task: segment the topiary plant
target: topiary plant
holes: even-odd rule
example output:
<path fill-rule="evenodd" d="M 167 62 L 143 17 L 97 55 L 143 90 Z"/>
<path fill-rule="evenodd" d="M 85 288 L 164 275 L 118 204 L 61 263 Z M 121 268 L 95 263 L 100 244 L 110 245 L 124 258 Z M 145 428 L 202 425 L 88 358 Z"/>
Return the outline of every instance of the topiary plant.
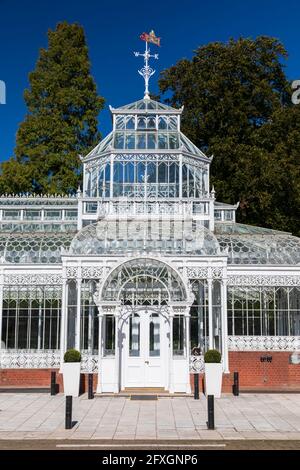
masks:
<path fill-rule="evenodd" d="M 212 349 L 206 352 L 204 356 L 204 362 L 207 363 L 220 363 L 221 361 L 221 354 L 218 350 Z"/>
<path fill-rule="evenodd" d="M 64 355 L 64 362 L 67 363 L 76 363 L 81 362 L 81 356 L 80 352 L 74 349 L 70 349 L 66 351 Z"/>

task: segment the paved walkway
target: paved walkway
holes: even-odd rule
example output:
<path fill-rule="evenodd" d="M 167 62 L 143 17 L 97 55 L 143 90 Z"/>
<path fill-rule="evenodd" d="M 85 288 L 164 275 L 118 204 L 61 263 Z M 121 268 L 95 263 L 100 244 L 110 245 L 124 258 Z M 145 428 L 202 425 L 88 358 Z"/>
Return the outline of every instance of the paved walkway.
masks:
<path fill-rule="evenodd" d="M 86 394 L 73 401 L 73 419 L 76 423 L 71 430 L 64 430 L 64 420 L 65 400 L 63 395 L 51 396 L 43 394 L 0 393 L 0 439 L 95 439 L 132 440 L 136 439 L 183 440 L 204 440 L 261 439 L 300 440 L 300 394 L 243 394 L 238 397 L 226 395 L 215 401 L 215 431 L 209 431 L 206 426 L 207 414 L 205 397 L 201 396 L 200 401 L 189 397 L 177 398 L 161 398 L 156 401 L 137 401 L 122 397 L 118 398 L 96 398 L 88 401 Z"/>

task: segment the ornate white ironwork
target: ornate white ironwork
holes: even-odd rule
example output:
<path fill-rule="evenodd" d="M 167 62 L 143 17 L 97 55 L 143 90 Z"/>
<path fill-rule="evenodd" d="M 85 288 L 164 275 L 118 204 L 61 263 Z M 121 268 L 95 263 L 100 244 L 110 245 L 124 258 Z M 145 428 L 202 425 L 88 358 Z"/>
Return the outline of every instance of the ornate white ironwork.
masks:
<path fill-rule="evenodd" d="M 36 369 L 59 368 L 60 366 L 60 350 L 0 350 L 0 369 Z"/>
<path fill-rule="evenodd" d="M 204 279 L 211 278 L 218 279 L 223 277 L 224 275 L 224 271 L 223 267 L 219 266 L 217 267 L 211 267 L 207 266 L 209 267 L 188 267 L 186 271 L 186 274 L 189 279 Z"/>
<path fill-rule="evenodd" d="M 81 359 L 82 357 L 81 364 L 81 372 L 90 373 L 97 372 L 98 370 L 98 364 L 99 356 L 97 355 L 92 354 L 85 351 L 86 352 L 81 352 Z"/>
<path fill-rule="evenodd" d="M 191 268 L 187 268 L 187 277 L 190 279 L 206 279 L 208 276 L 208 268 L 206 267 L 195 267 Z"/>
<path fill-rule="evenodd" d="M 4 350 L 0 350 L 0 369 L 37 369 L 60 368 L 60 350 Z M 81 353 L 82 358 L 81 365 L 81 372 L 91 373 L 98 371 L 98 355 L 91 354 L 85 351 Z"/>
<path fill-rule="evenodd" d="M 291 351 L 300 350 L 300 336 L 228 336 L 228 349 L 231 351 Z"/>
<path fill-rule="evenodd" d="M 62 285 L 62 274 L 49 274 L 41 273 L 39 274 L 4 274 L 4 285 L 11 285 L 13 286 L 20 285 Z"/>
<path fill-rule="evenodd" d="M 83 280 L 84 279 L 101 279 L 103 276 L 103 267 L 95 267 L 91 266 L 89 267 L 82 267 L 82 271 L 81 271 Z"/>
<path fill-rule="evenodd" d="M 231 286 L 300 286 L 300 275 L 240 275 L 228 275 L 228 285 Z"/>
<path fill-rule="evenodd" d="M 190 372 L 191 373 L 203 373 L 204 371 L 204 356 L 202 355 L 198 355 L 200 356 L 190 356 L 189 366 Z"/>
<path fill-rule="evenodd" d="M 149 60 L 152 56 L 154 59 L 158 59 L 158 54 L 150 54 L 150 48 L 148 47 L 148 43 L 149 42 L 145 41 L 145 51 L 144 53 L 134 52 L 134 56 L 138 57 L 140 56 L 144 58 L 144 66 L 137 72 L 144 78 L 145 84 L 144 100 L 145 99 L 150 99 L 149 92 L 149 80 L 152 75 L 154 75 L 155 71 L 154 69 L 149 66 Z"/>
<path fill-rule="evenodd" d="M 68 280 L 69 279 L 74 278 L 72 279 L 77 278 L 77 276 L 78 268 L 76 267 L 68 267 L 66 271 L 67 275 Z"/>

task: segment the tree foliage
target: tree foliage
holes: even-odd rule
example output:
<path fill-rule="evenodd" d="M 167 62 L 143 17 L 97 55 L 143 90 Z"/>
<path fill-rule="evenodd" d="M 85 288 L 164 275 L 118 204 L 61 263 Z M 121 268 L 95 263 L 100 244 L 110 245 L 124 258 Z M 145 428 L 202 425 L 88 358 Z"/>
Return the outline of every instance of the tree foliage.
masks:
<path fill-rule="evenodd" d="M 184 105 L 182 130 L 196 145 L 209 155 L 214 155 L 212 166 L 212 182 L 215 186 L 218 200 L 233 203 L 240 201 L 238 219 L 243 222 L 265 226 L 300 233 L 300 216 L 299 212 L 300 192 L 299 164 L 300 160 L 300 128 L 299 117 L 300 109 L 291 104 L 290 93 L 290 84 L 285 74 L 283 62 L 287 54 L 282 44 L 273 38 L 262 36 L 254 40 L 242 38 L 225 43 L 215 42 L 198 48 L 191 60 L 183 59 L 162 73 L 159 82 L 161 92 L 171 96 L 165 101 L 176 108 Z"/>
<path fill-rule="evenodd" d="M 0 178 L 0 189 L 5 192 L 67 193 L 76 190 L 81 177 L 81 163 L 78 155 L 86 153 L 101 138 L 97 129 L 97 119 L 99 112 L 104 107 L 104 99 L 97 95 L 96 85 L 90 73 L 90 65 L 85 37 L 83 29 L 80 25 L 63 22 L 58 24 L 55 30 L 48 30 L 48 49 L 41 49 L 35 70 L 29 74 L 30 87 L 25 91 L 24 96 L 28 112 L 18 130 L 15 157 L 2 165 L 2 174 Z"/>

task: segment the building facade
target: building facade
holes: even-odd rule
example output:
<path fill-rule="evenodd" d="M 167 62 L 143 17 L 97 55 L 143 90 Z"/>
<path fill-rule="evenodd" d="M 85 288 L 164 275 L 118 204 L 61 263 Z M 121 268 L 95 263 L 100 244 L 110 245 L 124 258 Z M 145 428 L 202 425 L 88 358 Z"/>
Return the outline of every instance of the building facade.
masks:
<path fill-rule="evenodd" d="M 75 348 L 82 352 L 82 372 L 93 372 L 97 377 L 97 392 L 116 392 L 132 388 L 153 388 L 186 393 L 191 391 L 191 374 L 203 371 L 203 352 L 216 347 L 222 354 L 225 390 L 230 384 L 232 371 L 239 371 L 242 388 L 300 389 L 300 375 L 297 352 L 300 348 L 300 240 L 288 233 L 236 223 L 235 215 L 238 206 L 217 202 L 210 184 L 210 167 L 212 160 L 196 147 L 180 130 L 182 109 L 173 109 L 146 96 L 139 101 L 111 110 L 113 131 L 83 158 L 83 187 L 73 196 L 3 195 L 0 199 L 0 328 L 1 333 L 0 368 L 1 386 L 43 385 L 51 369 L 59 369 L 66 349 Z"/>

